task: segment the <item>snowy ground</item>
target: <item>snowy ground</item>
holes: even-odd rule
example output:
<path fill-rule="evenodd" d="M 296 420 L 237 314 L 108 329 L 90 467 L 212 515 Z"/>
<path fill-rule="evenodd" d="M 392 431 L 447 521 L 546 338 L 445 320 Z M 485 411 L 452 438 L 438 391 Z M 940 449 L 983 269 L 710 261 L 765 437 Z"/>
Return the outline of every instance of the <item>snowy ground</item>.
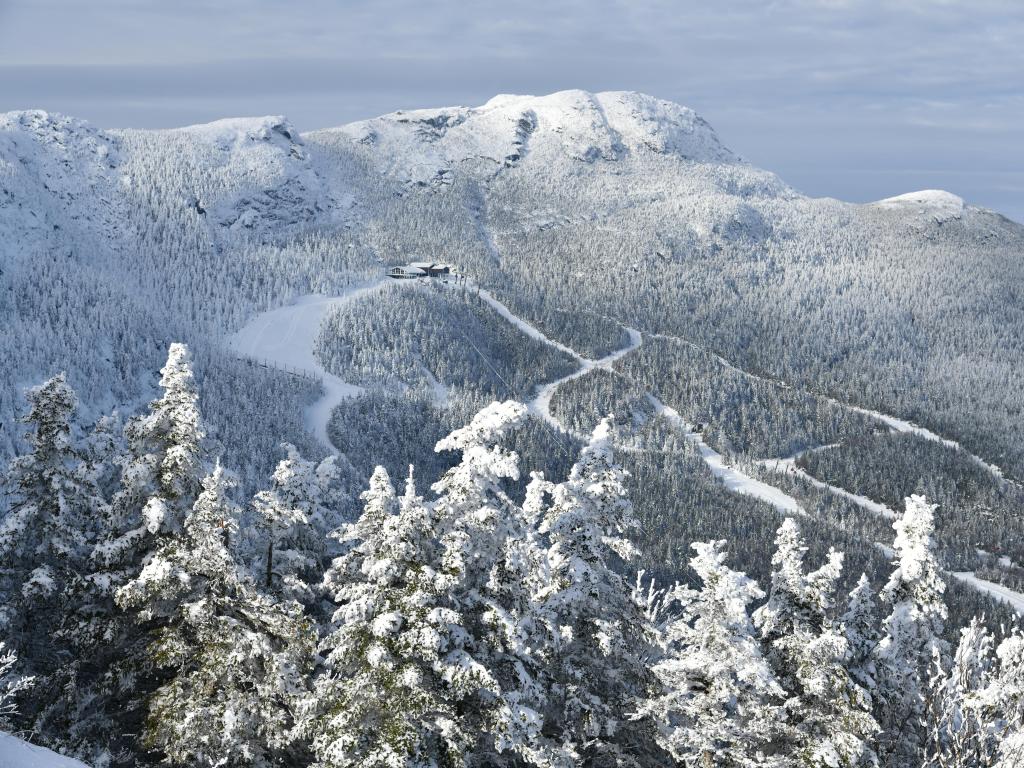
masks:
<path fill-rule="evenodd" d="M 666 405 L 653 395 L 647 395 L 656 413 L 663 416 L 673 424 L 684 434 L 685 438 L 696 446 L 700 454 L 715 476 L 720 479 L 728 490 L 757 498 L 770 504 L 785 514 L 792 513 L 806 515 L 805 511 L 796 499 L 777 488 L 747 475 L 727 463 L 723 456 L 705 443 L 699 433 L 694 430 L 693 426 L 685 421 L 676 410 Z"/>
<path fill-rule="evenodd" d="M 42 747 L 29 744 L 9 734 L 0 733 L 0 768 L 89 768 L 84 763 L 63 756 Z"/>
<path fill-rule="evenodd" d="M 239 355 L 322 379 L 324 394 L 305 411 L 306 427 L 332 452 L 336 450 L 328 438 L 327 427 L 334 409 L 343 399 L 362 393 L 362 388 L 346 382 L 325 370 L 313 353 L 313 346 L 323 320 L 331 309 L 380 289 L 390 281 L 387 277 L 356 285 L 338 296 L 307 295 L 286 306 L 260 314 L 228 339 L 228 346 Z"/>
<path fill-rule="evenodd" d="M 1009 589 L 1001 585 L 977 578 L 972 572 L 955 572 L 951 574 L 957 579 L 1010 605 L 1019 613 L 1024 614 L 1024 594 Z"/>

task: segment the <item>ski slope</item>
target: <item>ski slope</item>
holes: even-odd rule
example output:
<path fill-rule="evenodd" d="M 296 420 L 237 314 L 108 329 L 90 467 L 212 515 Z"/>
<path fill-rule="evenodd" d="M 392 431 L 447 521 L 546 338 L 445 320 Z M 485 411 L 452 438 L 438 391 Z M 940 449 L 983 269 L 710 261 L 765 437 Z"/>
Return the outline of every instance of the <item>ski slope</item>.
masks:
<path fill-rule="evenodd" d="M 968 584 L 977 590 L 987 593 L 995 598 L 1008 604 L 1020 614 L 1024 614 L 1024 594 L 1012 590 L 999 584 L 981 579 L 970 572 L 955 572 L 951 575 L 960 581 Z"/>
<path fill-rule="evenodd" d="M 858 506 L 874 514 L 890 519 L 895 519 L 898 515 L 886 506 L 861 495 L 855 494 L 842 488 L 818 480 L 796 464 L 796 459 L 792 457 L 784 459 L 773 459 L 757 462 L 762 466 L 771 471 L 783 474 L 789 474 L 807 481 L 812 485 L 818 488 L 848 499 Z"/>
<path fill-rule="evenodd" d="M 754 497 L 771 505 L 784 514 L 795 514 L 806 515 L 806 511 L 795 498 L 787 494 L 780 489 L 749 476 L 727 463 L 723 456 L 705 443 L 701 435 L 672 408 L 666 405 L 653 395 L 649 393 L 648 398 L 656 413 L 664 417 L 681 431 L 686 439 L 697 447 L 699 453 L 712 472 L 723 484 L 730 491 Z"/>
<path fill-rule="evenodd" d="M 569 431 L 551 415 L 550 406 L 551 400 L 558 387 L 567 382 L 579 378 L 596 369 L 611 370 L 615 362 L 642 345 L 642 334 L 637 330 L 623 325 L 630 339 L 625 346 L 598 360 L 586 358 L 567 346 L 549 337 L 534 326 L 515 314 L 504 304 L 485 289 L 480 289 L 479 294 L 496 312 L 523 332 L 527 336 L 546 343 L 572 356 L 580 365 L 579 369 L 565 376 L 548 383 L 539 388 L 537 395 L 527 405 L 528 411 L 541 418 L 553 427 Z M 582 440 L 586 438 L 581 435 L 574 435 Z"/>
<path fill-rule="evenodd" d="M 279 367 L 292 369 L 322 379 L 324 394 L 307 409 L 304 415 L 306 427 L 330 452 L 337 452 L 329 438 L 327 429 L 333 409 L 344 399 L 361 393 L 363 388 L 345 381 L 324 369 L 313 353 L 313 345 L 324 319 L 331 310 L 346 303 L 379 290 L 390 281 L 384 277 L 356 285 L 339 295 L 330 297 L 315 294 L 301 297 L 289 305 L 265 312 L 255 317 L 227 340 L 227 346 L 239 356 L 269 363 Z"/>

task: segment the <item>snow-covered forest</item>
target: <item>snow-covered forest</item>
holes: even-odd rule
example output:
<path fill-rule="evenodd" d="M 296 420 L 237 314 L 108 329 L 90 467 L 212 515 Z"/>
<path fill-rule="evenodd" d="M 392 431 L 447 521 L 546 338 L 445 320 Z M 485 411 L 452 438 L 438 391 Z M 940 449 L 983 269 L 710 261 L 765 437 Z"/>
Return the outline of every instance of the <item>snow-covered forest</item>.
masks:
<path fill-rule="evenodd" d="M 630 765 L 1011 766 L 1021 759 L 1018 614 L 1024 611 L 1023 301 L 1024 229 L 942 191 L 859 205 L 807 198 L 736 156 L 692 110 L 639 94 L 570 92 L 540 98 L 501 96 L 481 107 L 408 111 L 305 135 L 282 117 L 231 120 L 170 131 L 100 131 L 79 120 L 35 111 L 0 116 L 0 466 L 7 464 L 0 504 L 1 727 L 93 765 Z M 385 268 L 419 259 L 451 262 L 464 280 L 387 281 Z"/>
<path fill-rule="evenodd" d="M 188 349 L 173 343 L 160 377 L 161 395 L 119 430 L 107 419 L 86 430 L 77 415 L 77 397 L 62 375 L 31 389 L 22 422 L 28 447 L 4 473 L 9 509 L 1 528 L 4 647 L 0 657 L 0 726 L 94 765 L 277 766 L 487 765 L 492 766 L 1017 766 L 1024 757 L 1024 635 L 1014 628 L 991 629 L 978 617 L 948 637 L 944 578 L 934 535 L 935 505 L 919 494 L 905 499 L 894 521 L 893 561 L 880 591 L 862 574 L 849 591 L 839 585 L 849 566 L 840 550 L 811 559 L 799 520 L 784 518 L 774 535 L 769 575 L 762 586 L 736 568 L 728 539 L 696 540 L 688 550 L 688 580 L 667 584 L 634 570 L 640 528 L 616 451 L 613 419 L 600 420 L 564 475 L 524 474 L 509 439 L 527 420 L 527 407 L 513 400 L 489 404 L 433 446 L 453 459 L 438 480 L 427 485 L 412 465 L 400 478 L 377 466 L 359 496 L 359 508 L 348 513 L 335 457 L 311 462 L 290 445 L 263 489 L 244 502 L 236 498 L 234 474 L 211 451 Z"/>

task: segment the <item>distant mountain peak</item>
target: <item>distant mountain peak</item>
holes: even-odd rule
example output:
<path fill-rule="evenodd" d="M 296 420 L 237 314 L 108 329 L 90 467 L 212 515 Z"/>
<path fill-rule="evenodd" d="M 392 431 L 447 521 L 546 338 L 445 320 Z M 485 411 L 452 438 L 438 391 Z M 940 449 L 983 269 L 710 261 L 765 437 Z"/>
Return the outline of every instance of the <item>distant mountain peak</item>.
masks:
<path fill-rule="evenodd" d="M 872 204 L 876 207 L 923 213 L 933 217 L 940 221 L 960 217 L 966 209 L 966 203 L 961 197 L 944 190 L 929 189 L 906 193 L 878 201 Z"/>

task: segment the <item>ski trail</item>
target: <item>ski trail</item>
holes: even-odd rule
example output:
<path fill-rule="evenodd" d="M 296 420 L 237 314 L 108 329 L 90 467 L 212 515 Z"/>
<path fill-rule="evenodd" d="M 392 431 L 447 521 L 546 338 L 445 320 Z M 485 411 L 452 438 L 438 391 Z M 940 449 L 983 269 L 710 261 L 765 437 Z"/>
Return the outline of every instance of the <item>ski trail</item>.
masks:
<path fill-rule="evenodd" d="M 1006 603 L 1019 613 L 1024 615 L 1024 595 L 1001 585 L 978 578 L 972 572 L 952 572 L 951 575 L 958 580 L 969 585 L 975 589 L 989 594 L 996 599 Z"/>
<path fill-rule="evenodd" d="M 696 446 L 702 458 L 711 470 L 714 476 L 720 479 L 725 487 L 730 491 L 754 497 L 766 502 L 785 514 L 793 513 L 803 515 L 808 514 L 797 500 L 776 487 L 751 477 L 727 463 L 722 455 L 706 444 L 703 439 L 690 424 L 685 421 L 676 410 L 666 405 L 652 394 L 648 394 L 648 399 L 656 413 L 663 416 L 683 433 L 685 438 Z"/>
<path fill-rule="evenodd" d="M 820 481 L 795 464 L 795 457 L 790 458 L 762 460 L 758 464 L 773 472 L 792 475 L 805 480 L 815 487 L 845 498 L 851 501 L 858 506 L 876 515 L 890 519 L 895 519 L 898 515 L 888 507 L 872 500 L 867 497 L 856 494 L 839 487 Z"/>
<path fill-rule="evenodd" d="M 642 345 L 643 336 L 638 330 L 623 325 L 630 339 L 625 346 L 600 359 L 595 360 L 584 357 L 569 347 L 550 338 L 534 326 L 515 314 L 489 292 L 481 288 L 478 294 L 504 318 L 530 337 L 544 342 L 572 356 L 581 365 L 576 371 L 541 386 L 536 395 L 527 405 L 528 411 L 541 418 L 551 426 L 568 432 L 581 439 L 585 439 L 585 436 L 575 434 L 563 425 L 551 414 L 550 407 L 551 400 L 558 387 L 567 382 L 579 378 L 596 369 L 612 370 L 614 363 L 630 352 Z"/>
<path fill-rule="evenodd" d="M 979 466 L 986 470 L 999 480 L 1006 482 L 1017 483 L 1007 477 L 1000 467 L 967 450 L 962 444 L 909 421 L 878 411 L 844 402 L 834 397 L 801 389 L 805 394 L 822 399 L 844 409 L 867 416 L 883 423 L 896 433 L 912 433 L 924 439 L 935 442 L 962 453 Z M 750 379 L 793 390 L 793 386 L 781 380 L 752 373 L 737 366 L 722 356 L 704 346 L 685 338 L 667 334 L 649 334 L 653 337 L 682 343 L 709 355 L 725 368 Z"/>
<path fill-rule="evenodd" d="M 313 353 L 313 346 L 323 320 L 332 309 L 381 289 L 385 284 L 398 282 L 383 277 L 353 286 L 337 296 L 310 295 L 302 296 L 290 304 L 257 315 L 242 328 L 227 338 L 227 346 L 240 357 L 266 361 L 276 366 L 296 369 L 300 372 L 322 378 L 324 394 L 305 410 L 304 419 L 306 427 L 329 451 L 336 453 L 336 449 L 330 441 L 327 429 L 333 409 L 344 399 L 363 393 L 363 388 L 346 382 L 324 369 Z"/>

